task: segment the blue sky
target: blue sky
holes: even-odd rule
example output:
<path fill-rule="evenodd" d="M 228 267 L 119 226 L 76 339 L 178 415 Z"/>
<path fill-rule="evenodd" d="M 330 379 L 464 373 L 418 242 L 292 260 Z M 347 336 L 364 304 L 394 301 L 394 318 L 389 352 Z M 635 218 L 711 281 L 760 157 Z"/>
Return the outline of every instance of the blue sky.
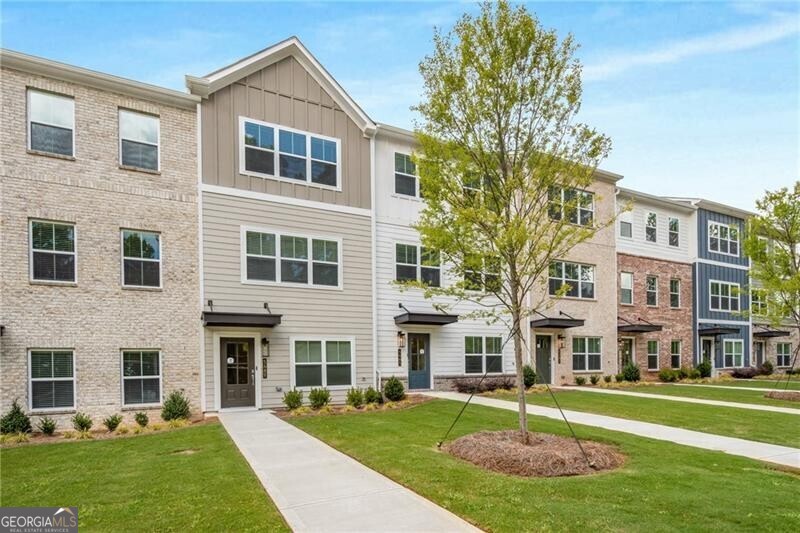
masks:
<path fill-rule="evenodd" d="M 579 55 L 584 65 L 584 95 L 581 119 L 612 137 L 613 151 L 602 167 L 625 176 L 622 185 L 656 194 L 703 197 L 749 209 L 763 190 L 787 185 L 800 178 L 800 9 L 796 3 L 731 3 L 535 2 L 528 5 L 546 27 L 555 28 L 562 36 L 571 31 L 581 45 Z M 416 65 L 430 49 L 434 25 L 448 29 L 463 11 L 477 11 L 474 3 L 419 2 L 415 3 L 127 3 L 14 3 L 2 2 L 2 47 L 182 90 L 184 74 L 203 75 L 291 35 L 297 35 L 374 120 L 411 128 L 414 122 L 409 107 L 418 101 L 421 85 Z"/>

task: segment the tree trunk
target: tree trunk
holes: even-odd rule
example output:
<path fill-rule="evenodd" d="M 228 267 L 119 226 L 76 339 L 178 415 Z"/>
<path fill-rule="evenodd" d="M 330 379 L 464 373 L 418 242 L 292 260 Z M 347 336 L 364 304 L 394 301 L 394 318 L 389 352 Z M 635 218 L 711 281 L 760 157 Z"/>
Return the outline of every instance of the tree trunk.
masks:
<path fill-rule="evenodd" d="M 518 411 L 520 436 L 522 444 L 528 444 L 528 429 L 526 407 L 526 401 L 524 379 L 522 349 L 523 342 L 520 315 L 519 311 L 514 310 L 512 313 L 512 322 L 514 341 L 514 351 L 516 367 L 516 384 L 518 392 Z"/>

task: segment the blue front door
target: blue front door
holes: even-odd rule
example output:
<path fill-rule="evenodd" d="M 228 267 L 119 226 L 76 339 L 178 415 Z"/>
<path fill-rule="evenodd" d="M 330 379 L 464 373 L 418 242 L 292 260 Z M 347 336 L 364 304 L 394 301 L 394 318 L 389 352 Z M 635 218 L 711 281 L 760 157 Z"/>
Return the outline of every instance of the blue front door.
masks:
<path fill-rule="evenodd" d="M 430 334 L 422 334 L 408 333 L 409 382 L 409 389 L 430 389 Z"/>

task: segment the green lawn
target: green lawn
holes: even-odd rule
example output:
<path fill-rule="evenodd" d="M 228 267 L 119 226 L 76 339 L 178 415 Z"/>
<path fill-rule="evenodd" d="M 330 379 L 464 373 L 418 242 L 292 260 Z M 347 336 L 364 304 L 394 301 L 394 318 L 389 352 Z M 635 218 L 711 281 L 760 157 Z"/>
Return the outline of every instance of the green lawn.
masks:
<path fill-rule="evenodd" d="M 721 401 L 745 403 L 763 405 L 796 408 L 800 415 L 800 402 L 773 399 L 765 397 L 766 392 L 748 390 L 742 387 L 732 387 L 728 389 L 713 388 L 700 385 L 685 386 L 665 384 L 665 385 L 654 386 L 644 385 L 619 389 L 624 392 L 631 392 L 674 396 Z"/>
<path fill-rule="evenodd" d="M 220 424 L 209 423 L 183 429 L 143 436 L 100 441 L 87 441 L 25 446 L 0 450 L 0 472 L 2 479 L 0 506 L 77 506 L 80 530 L 127 531 L 247 530 L 258 531 L 290 531 L 250 468 Z"/>
<path fill-rule="evenodd" d="M 745 410 L 733 407 L 722 407 L 684 403 L 665 400 L 577 391 L 554 392 L 562 408 L 644 421 L 751 440 L 796 447 L 800 447 L 800 417 L 790 414 Z M 556 407 L 549 393 L 528 394 L 528 403 L 549 407 Z M 492 397 L 516 402 L 516 395 L 506 391 L 491 393 Z"/>
<path fill-rule="evenodd" d="M 800 511 L 797 506 L 797 496 L 800 492 L 800 475 L 777 471 L 756 461 L 579 425 L 574 426 L 579 436 L 614 444 L 629 458 L 623 468 L 613 472 L 578 478 L 520 478 L 488 472 L 437 450 L 436 445 L 461 407 L 460 403 L 436 400 L 409 409 L 293 419 L 295 425 L 482 528 L 495 532 L 588 530 L 657 532 L 662 531 L 800 531 Z M 455 428 L 451 438 L 480 430 L 494 430 L 515 427 L 516 413 L 471 404 Z M 562 422 L 531 416 L 532 430 L 568 435 Z"/>
<path fill-rule="evenodd" d="M 746 388 L 761 388 L 782 390 L 786 389 L 787 382 L 785 378 L 781 381 L 770 379 L 763 379 L 728 381 L 714 383 L 712 384 L 729 387 Z M 800 376 L 792 376 L 791 380 L 788 384 L 788 390 L 800 390 Z"/>

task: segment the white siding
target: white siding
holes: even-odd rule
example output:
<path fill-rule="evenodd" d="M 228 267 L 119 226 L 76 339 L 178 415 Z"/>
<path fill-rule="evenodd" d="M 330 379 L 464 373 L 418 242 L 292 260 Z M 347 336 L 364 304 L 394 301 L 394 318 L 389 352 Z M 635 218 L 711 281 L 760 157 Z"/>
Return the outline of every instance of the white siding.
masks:
<path fill-rule="evenodd" d="M 620 209 L 628 203 L 632 203 L 632 210 L 621 214 L 616 224 L 616 244 L 618 252 L 642 256 L 689 263 L 692 258 L 692 254 L 696 240 L 696 231 L 694 214 L 678 208 L 673 208 L 666 204 L 640 197 L 632 198 L 621 192 L 617 200 L 617 204 Z M 653 243 L 646 240 L 645 231 L 647 217 L 650 212 L 657 214 L 657 242 Z M 679 247 L 669 246 L 669 218 L 677 218 L 679 222 Z M 621 237 L 619 230 L 620 221 L 632 222 L 632 238 Z"/>

